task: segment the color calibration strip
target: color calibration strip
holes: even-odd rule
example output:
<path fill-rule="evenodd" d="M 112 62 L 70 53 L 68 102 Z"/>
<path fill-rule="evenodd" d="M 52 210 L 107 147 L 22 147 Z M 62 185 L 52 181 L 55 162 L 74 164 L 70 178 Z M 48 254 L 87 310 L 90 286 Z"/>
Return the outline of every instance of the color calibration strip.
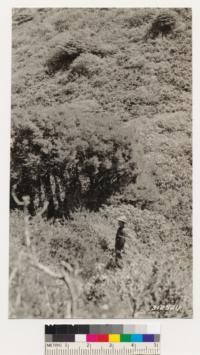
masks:
<path fill-rule="evenodd" d="M 46 333 L 45 337 L 45 341 L 48 342 L 108 342 L 112 343 L 123 342 L 159 342 L 160 340 L 160 335 L 158 334 L 55 334 L 51 335 Z"/>
<path fill-rule="evenodd" d="M 45 326 L 45 342 L 88 342 L 92 343 L 97 342 L 111 343 L 128 342 L 134 343 L 139 342 L 139 343 L 158 342 L 160 341 L 160 332 L 158 324 L 146 325 L 141 324 L 135 325 L 119 325 L 115 324 L 103 325 L 55 325 Z"/>
<path fill-rule="evenodd" d="M 45 355 L 160 355 L 160 327 L 158 323 L 154 323 L 146 325 L 141 324 L 129 325 L 118 325 L 114 324 L 102 325 L 103 324 L 95 325 L 48 325 L 45 326 Z"/>

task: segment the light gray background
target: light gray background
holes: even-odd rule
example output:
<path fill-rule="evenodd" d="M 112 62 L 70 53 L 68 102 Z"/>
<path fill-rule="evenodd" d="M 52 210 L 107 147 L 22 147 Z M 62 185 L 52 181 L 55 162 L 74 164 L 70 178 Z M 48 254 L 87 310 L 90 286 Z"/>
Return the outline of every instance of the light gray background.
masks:
<path fill-rule="evenodd" d="M 199 237 L 200 233 L 200 118 L 200 107 L 199 102 L 200 94 L 199 90 L 200 80 L 200 71 L 199 67 L 200 59 L 200 1 L 166 1 L 162 0 L 158 1 L 104 0 L 67 1 L 57 0 L 37 0 L 17 1 L 1 0 L 0 7 L 0 160 L 1 164 L 0 181 L 0 236 L 1 240 L 0 245 L 0 355 L 44 355 L 44 325 L 48 320 L 8 320 L 8 241 L 9 219 L 9 147 L 10 125 L 10 98 L 11 76 L 11 8 L 16 7 L 117 7 L 193 7 L 193 157 L 194 161 L 193 166 L 193 249 L 194 271 L 193 275 L 194 285 L 193 301 L 194 305 L 194 320 L 177 320 L 173 319 L 159 320 L 153 321 L 161 324 L 161 355 L 200 355 L 200 241 Z M 82 320 L 81 323 L 92 323 L 92 320 Z M 61 320 L 51 320 L 48 322 L 59 323 Z M 69 319 L 67 322 L 62 319 L 62 323 L 71 323 Z M 144 323 L 146 320 L 139 320 L 138 323 Z M 130 324 L 130 319 L 123 322 Z M 103 319 L 98 323 L 105 323 Z M 119 323 L 118 319 L 112 323 Z M 106 323 L 112 322 L 106 319 Z M 97 319 L 93 322 L 97 323 Z"/>

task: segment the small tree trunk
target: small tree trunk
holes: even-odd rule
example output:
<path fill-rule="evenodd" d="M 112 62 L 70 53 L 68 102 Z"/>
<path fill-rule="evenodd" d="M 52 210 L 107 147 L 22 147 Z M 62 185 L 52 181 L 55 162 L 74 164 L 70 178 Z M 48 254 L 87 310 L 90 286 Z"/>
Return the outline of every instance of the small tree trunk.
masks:
<path fill-rule="evenodd" d="M 50 175 L 49 174 L 45 176 L 44 181 L 45 192 L 47 199 L 47 200 L 49 203 L 47 214 L 47 218 L 51 218 L 54 217 L 55 206 L 54 205 L 53 191 L 52 191 L 50 179 Z"/>

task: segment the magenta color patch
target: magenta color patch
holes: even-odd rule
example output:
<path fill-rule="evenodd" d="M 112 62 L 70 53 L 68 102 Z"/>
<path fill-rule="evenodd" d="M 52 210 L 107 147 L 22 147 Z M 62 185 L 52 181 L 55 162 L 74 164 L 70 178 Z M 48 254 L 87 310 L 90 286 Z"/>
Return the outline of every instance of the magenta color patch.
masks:
<path fill-rule="evenodd" d="M 97 342 L 98 340 L 98 338 L 96 334 L 87 334 L 86 337 L 87 342 Z"/>

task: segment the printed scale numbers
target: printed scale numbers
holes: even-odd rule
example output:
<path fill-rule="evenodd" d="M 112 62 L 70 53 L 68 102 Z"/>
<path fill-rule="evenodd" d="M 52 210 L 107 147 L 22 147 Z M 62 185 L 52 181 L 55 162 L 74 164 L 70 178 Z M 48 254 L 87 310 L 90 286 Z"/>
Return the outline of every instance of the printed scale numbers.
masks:
<path fill-rule="evenodd" d="M 45 355 L 160 355 L 160 342 L 150 343 L 108 343 L 80 343 L 73 342 L 75 343 L 55 342 L 45 342 Z"/>

